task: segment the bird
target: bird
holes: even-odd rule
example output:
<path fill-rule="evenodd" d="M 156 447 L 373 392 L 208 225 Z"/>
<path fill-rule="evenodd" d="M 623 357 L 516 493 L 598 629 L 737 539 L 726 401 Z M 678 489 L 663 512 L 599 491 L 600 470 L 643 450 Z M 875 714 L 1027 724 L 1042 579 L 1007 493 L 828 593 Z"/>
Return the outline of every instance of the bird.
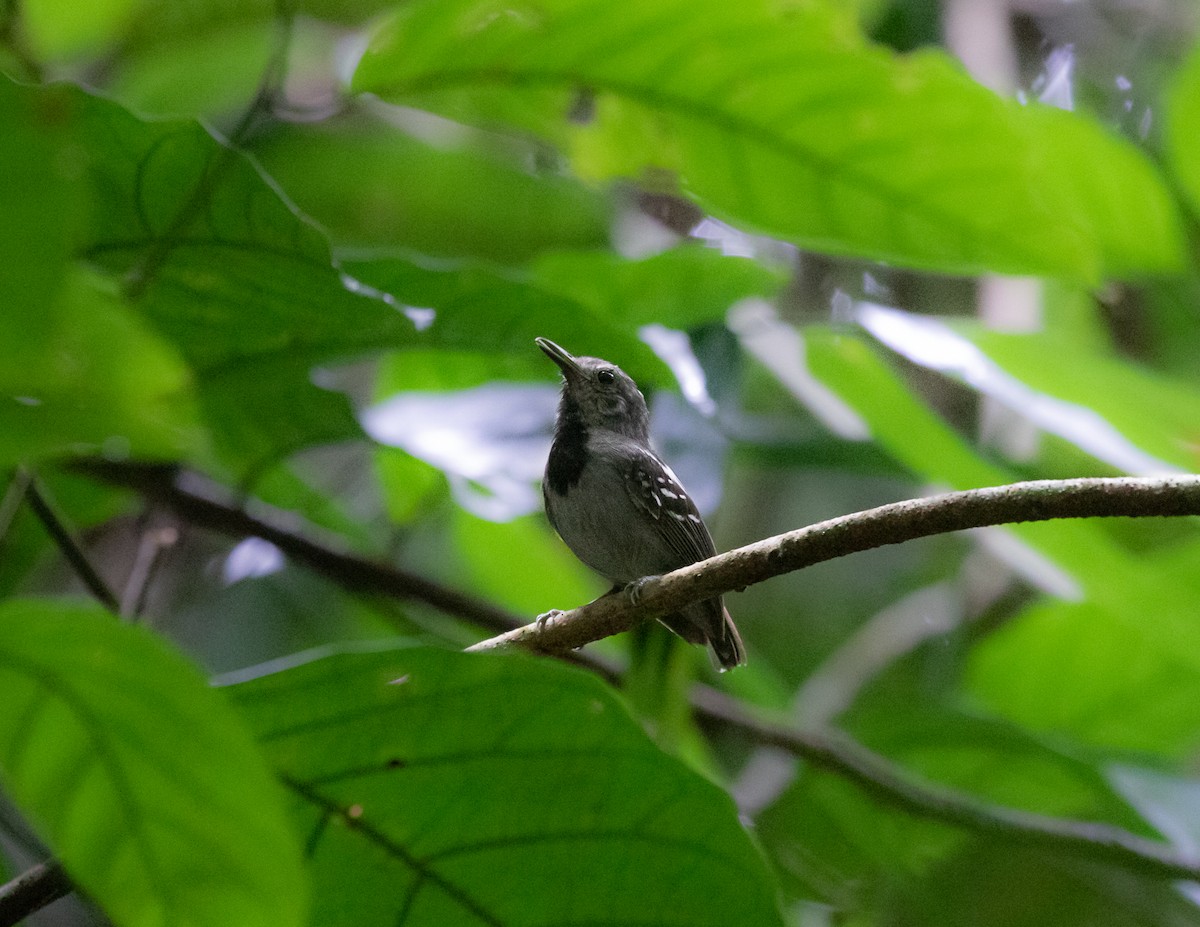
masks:
<path fill-rule="evenodd" d="M 672 571 L 716 555 L 714 542 L 697 508 L 675 474 L 650 446 L 648 405 L 634 381 L 616 365 L 596 357 L 574 356 L 549 339 L 538 337 L 534 343 L 560 368 L 563 379 L 551 446 L 542 483 L 545 511 L 552 527 L 579 560 L 620 589 L 647 577 Z M 707 644 L 721 672 L 746 663 L 746 648 L 720 596 L 690 605 L 658 620 L 689 643 Z"/>

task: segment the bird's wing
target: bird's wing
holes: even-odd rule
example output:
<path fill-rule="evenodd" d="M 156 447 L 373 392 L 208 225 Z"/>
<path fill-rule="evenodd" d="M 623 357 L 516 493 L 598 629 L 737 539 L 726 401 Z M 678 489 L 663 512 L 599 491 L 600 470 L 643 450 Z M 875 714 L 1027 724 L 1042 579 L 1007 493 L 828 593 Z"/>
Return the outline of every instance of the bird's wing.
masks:
<path fill-rule="evenodd" d="M 634 506 L 654 521 L 671 551 L 679 557 L 679 567 L 712 557 L 716 552 L 713 541 L 694 503 L 671 469 L 651 451 L 639 448 L 629 462 L 625 485 Z"/>

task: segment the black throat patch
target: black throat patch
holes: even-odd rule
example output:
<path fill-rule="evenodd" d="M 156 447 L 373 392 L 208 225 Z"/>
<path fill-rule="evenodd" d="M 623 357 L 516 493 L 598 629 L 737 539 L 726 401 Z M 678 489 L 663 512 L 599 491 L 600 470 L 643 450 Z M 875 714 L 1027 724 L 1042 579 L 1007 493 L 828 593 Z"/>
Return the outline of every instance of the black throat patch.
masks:
<path fill-rule="evenodd" d="M 586 461 L 586 448 L 588 433 L 577 404 L 568 396 L 564 396 L 559 407 L 554 439 L 549 456 L 546 471 L 546 481 L 550 489 L 557 494 L 563 495 L 580 480 Z"/>

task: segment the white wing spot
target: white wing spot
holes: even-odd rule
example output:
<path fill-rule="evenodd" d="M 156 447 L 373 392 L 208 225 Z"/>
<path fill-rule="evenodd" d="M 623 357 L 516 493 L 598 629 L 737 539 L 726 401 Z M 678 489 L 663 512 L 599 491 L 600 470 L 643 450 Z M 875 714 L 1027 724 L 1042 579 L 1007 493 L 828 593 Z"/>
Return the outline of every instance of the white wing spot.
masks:
<path fill-rule="evenodd" d="M 683 521 L 689 518 L 694 519 L 698 521 L 694 516 L 689 515 L 685 515 L 681 513 L 673 511 L 669 511 L 670 516 L 678 520 Z"/>
<path fill-rule="evenodd" d="M 688 514 L 688 519 L 697 524 L 701 524 L 701 518 L 694 514 Z"/>
<path fill-rule="evenodd" d="M 677 500 L 681 497 L 672 491 L 665 489 L 660 490 L 662 496 L 672 499 Z"/>

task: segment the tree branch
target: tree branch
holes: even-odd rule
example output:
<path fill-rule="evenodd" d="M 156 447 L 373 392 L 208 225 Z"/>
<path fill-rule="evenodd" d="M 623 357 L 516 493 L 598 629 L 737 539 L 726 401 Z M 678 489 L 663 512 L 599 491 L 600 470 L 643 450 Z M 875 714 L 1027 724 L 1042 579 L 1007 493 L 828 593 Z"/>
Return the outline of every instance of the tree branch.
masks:
<path fill-rule="evenodd" d="M 986 803 L 969 794 L 914 777 L 904 769 L 837 730 L 802 731 L 756 718 L 737 700 L 709 686 L 695 686 L 691 694 L 692 705 L 700 716 L 723 723 L 761 745 L 774 746 L 849 780 L 877 800 L 913 815 L 986 834 L 1017 844 L 1065 852 L 1083 858 L 1104 862 L 1154 878 L 1200 880 L 1200 859 L 1177 853 L 1171 846 L 1108 824 L 1059 818 Z"/>
<path fill-rule="evenodd" d="M 694 602 L 756 584 L 770 578 L 853 553 L 938 534 L 988 526 L 1066 518 L 1131 516 L 1135 517 L 1200 515 L 1200 475 L 1153 478 L 1107 478 L 1036 481 L 953 493 L 899 502 L 836 518 L 742 547 L 659 577 L 651 577 L 639 583 L 636 607 L 626 594 L 608 594 L 588 604 L 524 626 L 471 646 L 473 652 L 519 645 L 549 654 L 572 650 L 605 637 L 627 631 L 643 620 L 672 612 Z"/>

